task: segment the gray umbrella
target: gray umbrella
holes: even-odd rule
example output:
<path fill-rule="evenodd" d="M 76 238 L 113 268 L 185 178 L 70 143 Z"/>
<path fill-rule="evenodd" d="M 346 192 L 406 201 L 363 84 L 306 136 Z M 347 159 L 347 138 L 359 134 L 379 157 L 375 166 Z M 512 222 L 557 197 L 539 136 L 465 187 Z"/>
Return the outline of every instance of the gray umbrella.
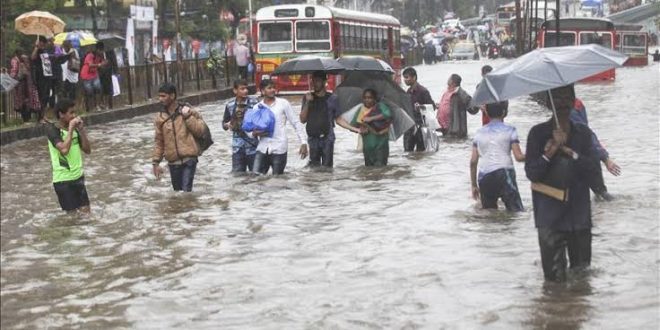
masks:
<path fill-rule="evenodd" d="M 544 48 L 540 48 L 526 54 L 508 63 L 504 66 L 486 75 L 482 80 L 472 98 L 472 105 L 479 105 L 497 102 L 520 96 L 548 90 L 570 84 L 610 69 L 622 66 L 627 59 L 625 55 L 595 44 L 588 45 Z"/>
<path fill-rule="evenodd" d="M 397 140 L 403 133 L 414 125 L 413 116 L 413 109 L 410 97 L 397 83 L 393 81 L 389 73 L 353 71 L 347 73 L 342 82 L 336 89 L 335 92 L 339 100 L 340 113 L 345 113 L 351 110 L 356 111 L 355 107 L 362 103 L 362 96 L 364 89 L 368 88 L 373 89 L 378 93 L 380 100 L 389 106 L 393 114 L 393 119 L 392 126 L 390 130 L 390 140 Z M 349 114 L 345 114 L 347 119 L 353 117 Z"/>
<path fill-rule="evenodd" d="M 115 34 L 107 33 L 102 32 L 97 35 L 97 41 L 103 42 L 105 50 L 111 50 L 117 48 L 124 48 L 126 40 L 122 37 Z"/>
<path fill-rule="evenodd" d="M 367 56 L 343 56 L 336 60 L 348 70 L 365 71 L 382 72 L 395 73 L 391 66 L 386 62 L 382 60 Z"/>
<path fill-rule="evenodd" d="M 337 74 L 344 71 L 345 67 L 332 58 L 313 56 L 301 56 L 286 61 L 277 67 L 271 75 L 281 75 L 304 74 L 310 74 L 316 71 L 323 71 L 329 74 Z"/>

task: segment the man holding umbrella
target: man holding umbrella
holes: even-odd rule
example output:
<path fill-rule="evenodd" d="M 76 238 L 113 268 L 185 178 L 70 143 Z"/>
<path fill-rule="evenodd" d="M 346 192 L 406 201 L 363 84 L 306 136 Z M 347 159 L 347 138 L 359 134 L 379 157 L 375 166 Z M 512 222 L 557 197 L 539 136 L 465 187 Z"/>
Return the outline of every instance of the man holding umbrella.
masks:
<path fill-rule="evenodd" d="M 546 281 L 565 281 L 567 267 L 566 252 L 568 252 L 571 269 L 582 269 L 590 266 L 591 256 L 592 225 L 590 203 L 589 183 L 597 173 L 598 159 L 591 140 L 592 133 L 588 127 L 582 124 L 575 123 L 570 120 L 570 113 L 575 100 L 573 85 L 551 89 L 551 100 L 557 112 L 550 121 L 536 125 L 530 130 L 527 141 L 525 168 L 528 179 L 533 183 L 547 182 L 551 177 L 561 177 L 559 185 L 568 192 L 562 200 L 533 187 L 532 193 L 535 223 L 537 228 L 543 270 Z"/>
<path fill-rule="evenodd" d="M 303 98 L 300 119 L 301 123 L 306 124 L 306 131 L 308 136 L 309 158 L 310 156 L 309 166 L 321 166 L 329 168 L 333 167 L 333 161 L 335 134 L 333 129 L 335 121 L 341 126 L 353 131 L 358 131 L 354 128 L 340 116 L 340 111 L 337 96 L 327 91 L 326 88 L 327 77 L 325 71 L 317 71 L 312 74 L 312 81 L 313 91 L 308 92 Z"/>
<path fill-rule="evenodd" d="M 49 106 L 55 108 L 56 89 L 62 78 L 62 71 L 61 64 L 67 61 L 71 55 L 71 53 L 64 55 L 56 55 L 53 42 L 42 36 L 39 36 L 36 42 L 31 56 L 32 66 L 35 70 L 35 81 L 37 85 L 38 92 L 41 105 L 41 110 L 39 113 L 39 122 L 45 123 L 45 113 Z"/>

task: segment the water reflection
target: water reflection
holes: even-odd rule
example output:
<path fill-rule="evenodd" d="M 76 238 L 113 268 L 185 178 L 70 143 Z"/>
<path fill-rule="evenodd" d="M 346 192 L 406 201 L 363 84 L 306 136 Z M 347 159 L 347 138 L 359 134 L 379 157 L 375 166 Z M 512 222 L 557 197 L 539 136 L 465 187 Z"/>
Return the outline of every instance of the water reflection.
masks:
<path fill-rule="evenodd" d="M 591 316 L 593 309 L 590 303 L 590 296 L 593 294 L 588 275 L 584 274 L 576 277 L 565 283 L 558 283 L 546 282 L 543 286 L 539 296 L 532 301 L 531 319 L 523 325 L 530 327 L 537 329 L 580 329 L 591 320 Z"/>

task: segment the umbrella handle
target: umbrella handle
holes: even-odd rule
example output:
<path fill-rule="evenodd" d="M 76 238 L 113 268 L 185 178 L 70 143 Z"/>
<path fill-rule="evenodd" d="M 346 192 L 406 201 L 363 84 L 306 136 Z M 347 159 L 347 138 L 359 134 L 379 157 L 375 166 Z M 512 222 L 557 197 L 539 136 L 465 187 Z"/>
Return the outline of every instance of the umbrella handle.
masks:
<path fill-rule="evenodd" d="M 553 99 L 552 95 L 551 90 L 548 90 L 549 99 L 550 101 L 553 113 L 553 116 L 555 120 L 556 127 L 559 128 L 560 128 L 556 110 Z"/>

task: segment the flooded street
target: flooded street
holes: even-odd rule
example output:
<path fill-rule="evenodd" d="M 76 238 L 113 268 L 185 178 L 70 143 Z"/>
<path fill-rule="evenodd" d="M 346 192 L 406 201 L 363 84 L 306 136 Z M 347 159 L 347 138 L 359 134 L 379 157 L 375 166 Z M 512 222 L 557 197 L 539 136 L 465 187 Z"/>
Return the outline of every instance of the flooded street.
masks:
<path fill-rule="evenodd" d="M 85 159 L 85 175 L 92 208 L 92 217 L 67 216 L 60 210 L 52 185 L 46 138 L 18 142 L 1 148 L 1 329 L 95 329 L 118 328 L 153 329 L 467 329 L 486 328 L 509 329 L 550 328 L 573 329 L 657 329 L 660 325 L 660 171 L 659 68 L 657 63 L 644 68 L 618 68 L 616 82 L 576 85 L 577 93 L 588 109 L 590 124 L 624 173 L 619 177 L 604 175 L 615 202 L 592 202 L 594 228 L 592 270 L 586 277 L 572 278 L 566 285 L 544 285 L 538 245 L 531 210 L 531 194 L 522 163 L 515 164 L 525 212 L 516 215 L 479 210 L 470 196 L 469 162 L 471 141 L 443 141 L 437 153 L 405 155 L 401 140 L 390 144 L 390 166 L 380 169 L 364 169 L 362 154 L 356 151 L 356 135 L 337 127 L 334 172 L 311 172 L 295 153 L 299 146 L 290 127 L 288 174 L 280 177 L 231 176 L 230 134 L 220 129 L 224 102 L 202 106 L 202 113 L 213 131 L 215 143 L 199 161 L 193 194 L 172 193 L 168 175 L 158 182 L 151 175 L 150 154 L 153 143 L 153 115 L 89 128 L 94 152 Z M 504 60 L 489 62 L 447 63 L 418 67 L 419 80 L 438 102 L 451 73 L 463 76 L 463 88 L 471 94 L 479 81 L 481 66 L 488 63 L 497 68 Z M 516 126 L 524 149 L 529 128 L 549 118 L 551 113 L 525 97 L 512 100 L 506 121 Z M 481 126 L 481 116 L 467 116 L 470 136 Z"/>

